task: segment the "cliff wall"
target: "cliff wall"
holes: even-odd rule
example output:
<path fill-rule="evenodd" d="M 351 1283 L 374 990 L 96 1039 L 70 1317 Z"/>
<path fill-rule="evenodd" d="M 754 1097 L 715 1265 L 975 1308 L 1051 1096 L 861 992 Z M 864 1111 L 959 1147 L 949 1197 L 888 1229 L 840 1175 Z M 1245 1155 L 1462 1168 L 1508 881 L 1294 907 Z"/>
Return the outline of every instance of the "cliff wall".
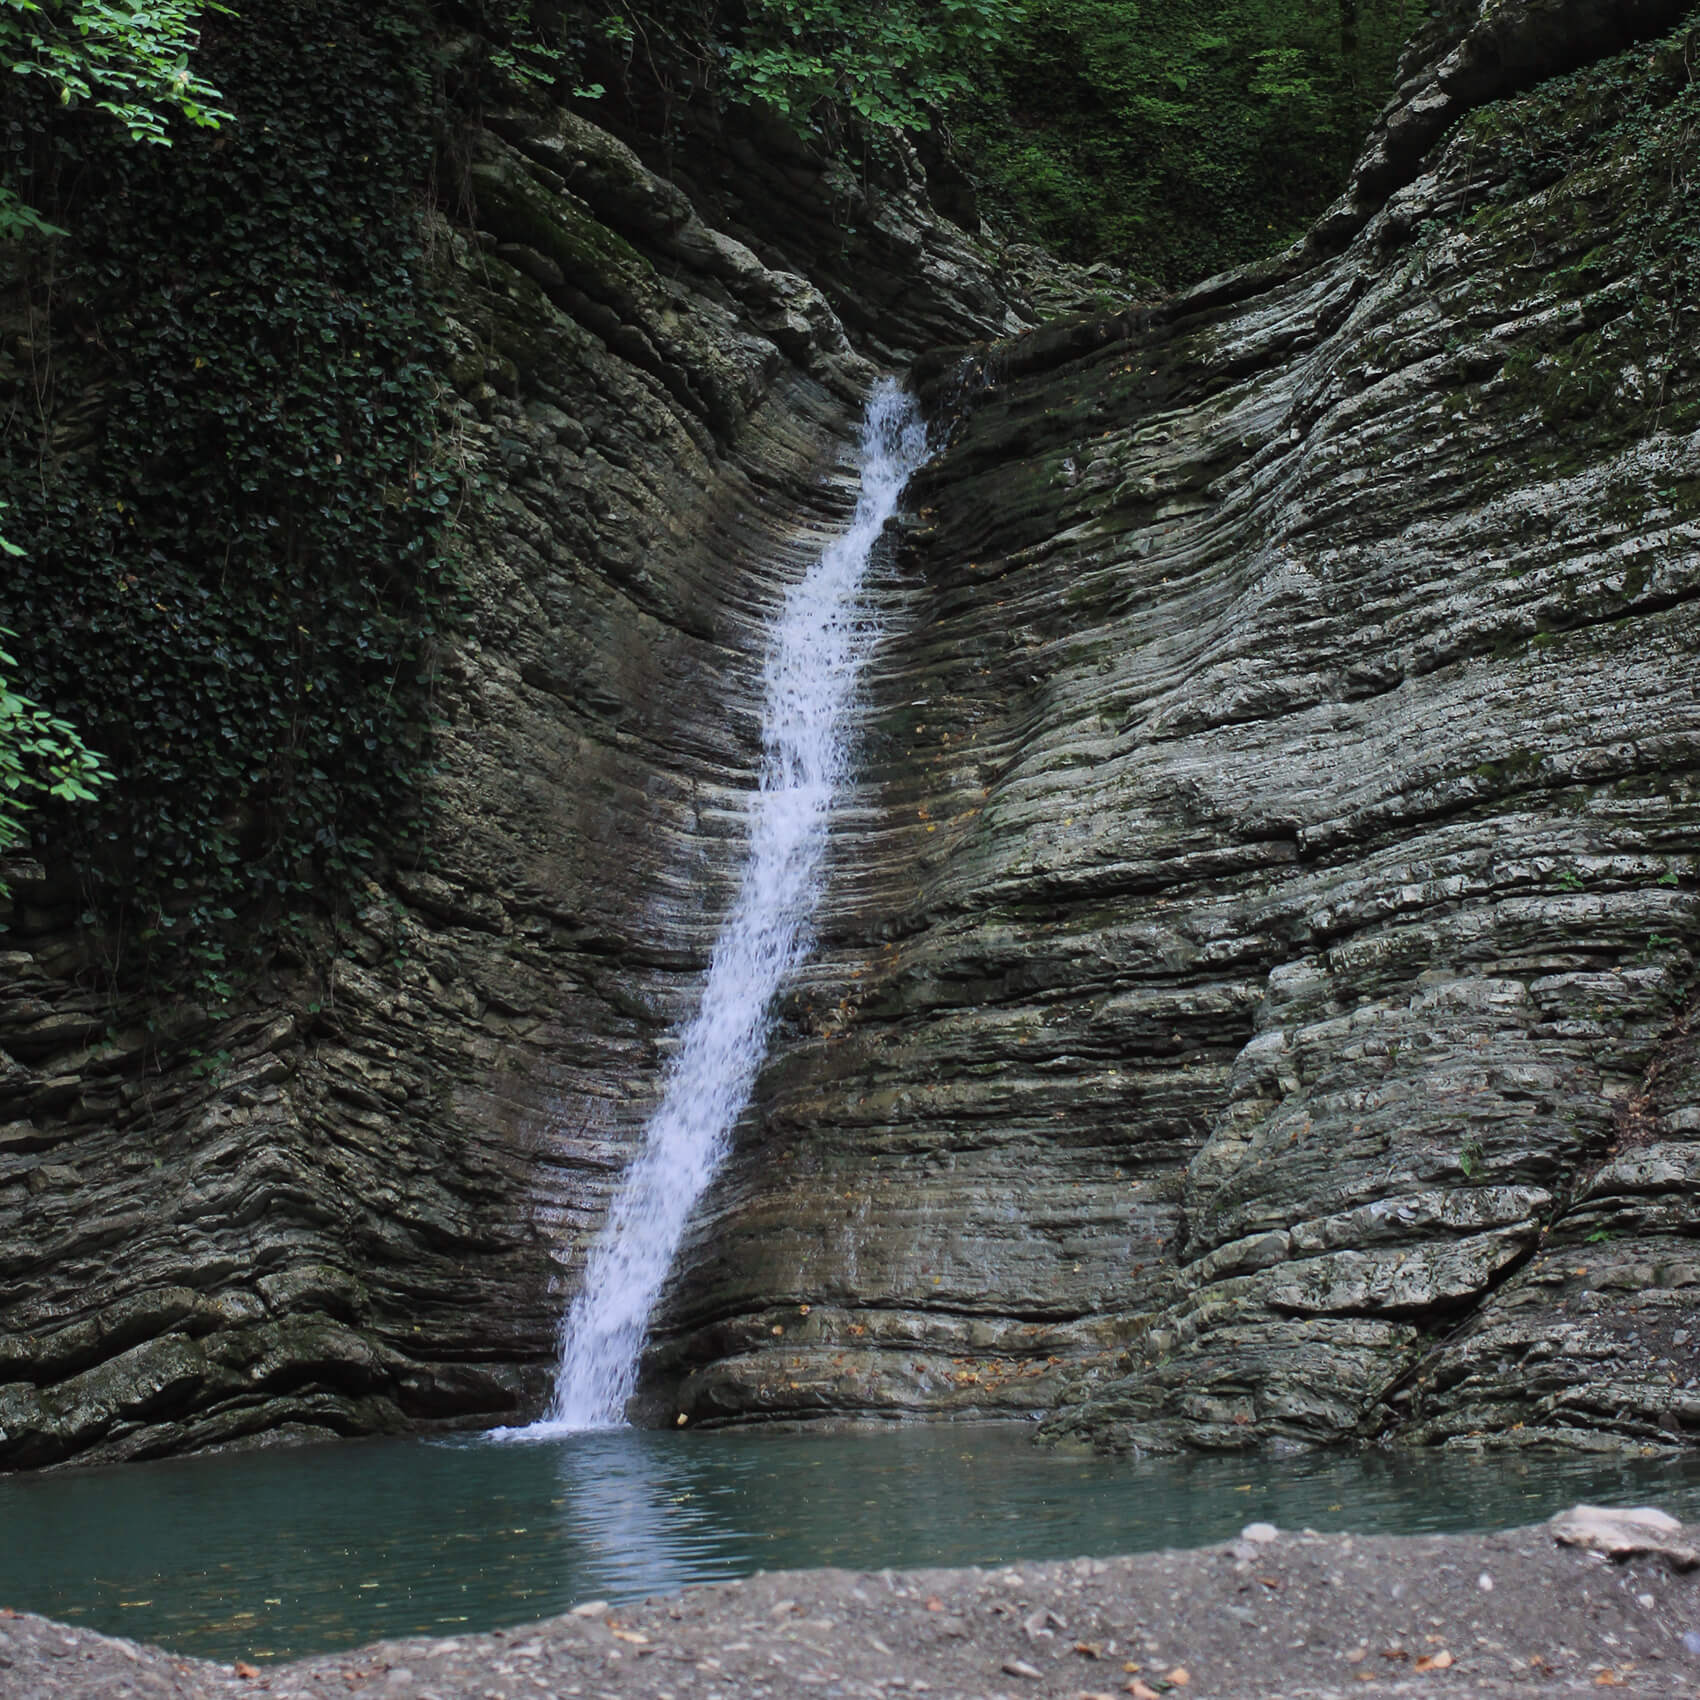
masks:
<path fill-rule="evenodd" d="M 886 650 L 821 954 L 795 996 L 746 1141 L 678 1275 L 653 1383 L 695 1420 L 832 1412 L 1049 1412 L 1048 1431 L 1125 1445 L 1239 1447 L 1371 1436 L 1478 1444 L 1692 1444 L 1700 1427 L 1693 1341 L 1700 1330 L 1700 1060 L 1693 1031 L 1700 852 L 1700 346 L 1691 277 L 1698 221 L 1693 30 L 1626 47 L 1682 10 L 1495 6 L 1420 51 L 1349 192 L 1304 245 L 1147 313 L 1079 322 L 926 363 L 931 394 L 963 416 L 915 492 L 901 628 Z"/>
<path fill-rule="evenodd" d="M 917 356 L 947 447 L 919 481 L 883 600 L 889 635 L 870 690 L 862 777 L 838 828 L 818 956 L 786 999 L 771 1064 L 667 1294 L 643 1397 L 664 1420 L 1051 1413 L 1050 1430 L 1123 1444 L 1235 1446 L 1391 1435 L 1422 1441 L 1692 1444 L 1700 1418 L 1690 1344 L 1700 1327 L 1700 1041 L 1693 1029 L 1700 895 L 1700 704 L 1695 695 L 1700 516 L 1695 49 L 1679 5 L 1489 4 L 1420 41 L 1350 192 L 1298 249 L 1150 310 L 1056 324 L 1026 336 L 1001 257 L 930 212 L 923 183 L 849 184 L 806 155 L 705 133 L 675 184 L 584 120 L 519 110 L 489 115 L 464 159 L 470 212 L 430 224 L 448 278 L 463 447 L 497 492 L 471 539 L 469 622 L 442 664 L 442 729 L 424 854 L 380 873 L 339 931 L 312 935 L 240 1013 L 111 1005 L 93 988 L 75 881 L 54 863 L 14 865 L 0 1007 L 0 1465 L 140 1456 L 246 1438 L 514 1419 L 541 1405 L 555 1329 L 730 895 L 754 761 L 761 620 L 848 499 L 844 452 L 870 363 Z"/>
<path fill-rule="evenodd" d="M 495 491 L 463 538 L 470 608 L 440 668 L 437 764 L 422 811 L 428 842 L 382 870 L 334 927 L 309 916 L 271 983 L 225 1009 L 114 997 L 93 979 L 98 955 L 73 866 L 10 863 L 0 963 L 0 1466 L 143 1456 L 253 1437 L 368 1432 L 436 1422 L 499 1422 L 535 1412 L 547 1389 L 559 1313 L 655 1092 L 668 1027 L 687 1009 L 735 876 L 756 767 L 763 625 L 779 597 L 854 503 L 851 447 L 872 364 L 853 349 L 828 299 L 769 241 L 762 256 L 716 227 L 609 132 L 564 114 L 514 109 L 463 135 L 461 218 L 425 215 L 450 317 L 457 450 Z M 929 211 L 922 188 L 844 193 L 796 158 L 782 164 L 797 245 L 860 208 L 862 251 L 902 255 L 912 275 L 881 323 L 899 343 L 1016 328 L 983 252 Z"/>

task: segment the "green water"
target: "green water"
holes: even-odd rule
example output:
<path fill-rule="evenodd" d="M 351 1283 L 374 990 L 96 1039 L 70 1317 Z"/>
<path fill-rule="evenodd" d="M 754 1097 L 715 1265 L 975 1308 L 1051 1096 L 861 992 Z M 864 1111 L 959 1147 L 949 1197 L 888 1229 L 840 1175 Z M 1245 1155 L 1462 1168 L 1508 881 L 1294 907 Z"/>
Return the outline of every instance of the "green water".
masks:
<path fill-rule="evenodd" d="M 1120 1553 L 1221 1540 L 1259 1518 L 1292 1528 L 1392 1532 L 1481 1529 L 1531 1523 L 1576 1500 L 1657 1504 L 1700 1519 L 1700 1464 L 1556 1459 L 1329 1457 L 1280 1462 L 1221 1459 L 1119 1461 L 1035 1449 L 1021 1425 L 828 1433 L 678 1434 L 620 1431 L 529 1443 L 377 1441 L 0 1479 L 0 1603 L 216 1659 L 276 1657 L 353 1646 L 384 1635 L 457 1633 L 545 1617 L 587 1598 L 627 1599 L 763 1569 L 834 1565 L 858 1570 Z"/>

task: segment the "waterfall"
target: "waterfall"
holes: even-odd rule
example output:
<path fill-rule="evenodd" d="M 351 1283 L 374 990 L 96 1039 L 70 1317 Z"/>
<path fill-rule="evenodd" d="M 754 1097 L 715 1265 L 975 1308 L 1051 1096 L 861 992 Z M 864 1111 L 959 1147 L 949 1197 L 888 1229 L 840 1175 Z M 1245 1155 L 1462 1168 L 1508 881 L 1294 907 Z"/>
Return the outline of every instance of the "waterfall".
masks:
<path fill-rule="evenodd" d="M 860 439 L 860 495 L 850 524 L 788 593 L 772 628 L 764 667 L 763 762 L 740 889 L 714 948 L 699 1008 L 685 1029 L 664 1083 L 664 1094 L 588 1259 L 583 1283 L 563 1322 L 555 1392 L 548 1415 L 528 1432 L 618 1427 L 633 1389 L 648 1321 L 693 1210 L 727 1152 L 732 1128 L 748 1102 L 765 1052 L 774 995 L 806 953 L 831 805 L 847 770 L 851 711 L 859 676 L 877 634 L 860 596 L 873 549 L 909 477 L 925 457 L 925 429 L 910 398 L 884 380 L 871 396 Z"/>

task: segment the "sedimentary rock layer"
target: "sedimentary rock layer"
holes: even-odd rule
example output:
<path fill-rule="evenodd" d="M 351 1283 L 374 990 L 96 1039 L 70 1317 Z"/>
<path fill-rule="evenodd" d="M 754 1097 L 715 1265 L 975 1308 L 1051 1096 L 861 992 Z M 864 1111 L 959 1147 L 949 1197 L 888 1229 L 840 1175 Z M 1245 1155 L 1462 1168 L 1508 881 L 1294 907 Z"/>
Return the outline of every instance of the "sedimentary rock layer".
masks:
<path fill-rule="evenodd" d="M 454 298 L 463 453 L 491 478 L 497 499 L 466 541 L 473 605 L 467 633 L 443 665 L 440 763 L 417 867 L 392 869 L 333 933 L 323 927 L 240 1017 L 213 1023 L 203 1011 L 114 1006 L 77 985 L 97 944 L 78 932 L 75 878 L 15 863 L 0 975 L 0 1466 L 153 1454 L 261 1434 L 366 1431 L 432 1421 L 500 1421 L 535 1411 L 547 1384 L 560 1308 L 655 1094 L 667 1031 L 687 1006 L 735 877 L 756 763 L 763 630 L 780 595 L 846 517 L 854 494 L 848 455 L 871 365 L 852 350 L 829 303 L 804 276 L 763 263 L 605 132 L 571 116 L 497 115 L 470 141 L 470 223 L 431 231 Z M 917 286 L 909 308 L 982 335 L 1014 323 L 966 241 L 912 200 L 891 213 L 965 297 Z"/>
<path fill-rule="evenodd" d="M 1692 1029 L 1700 922 L 1700 330 L 1691 291 L 1696 232 L 1691 31 L 1557 74 L 1510 49 L 1565 9 L 1494 7 L 1400 97 L 1385 138 L 1461 64 L 1444 139 L 1391 175 L 1344 252 L 1216 282 L 1154 314 L 1122 314 L 927 363 L 951 444 L 919 482 L 866 738 L 866 774 L 841 831 L 823 953 L 797 993 L 744 1144 L 679 1273 L 652 1385 L 693 1419 L 1059 1408 L 1050 1429 L 1123 1444 L 1227 1446 L 1393 1434 L 1420 1441 L 1691 1444 L 1700 1432 L 1700 1080 Z M 1583 20 L 1565 52 L 1621 48 L 1636 19 Z"/>
<path fill-rule="evenodd" d="M 15 867 L 0 1032 L 0 1464 L 143 1455 L 266 1432 L 512 1418 L 538 1409 L 558 1315 L 658 1085 L 670 1023 L 689 1007 L 741 848 L 763 616 L 845 503 L 841 450 L 872 353 L 930 353 L 925 380 L 945 436 L 879 594 L 889 630 L 868 701 L 863 777 L 840 823 L 817 960 L 784 1002 L 773 1060 L 668 1294 L 644 1395 L 666 1421 L 1055 1412 L 1053 1429 L 1127 1444 L 1232 1446 L 1384 1434 L 1444 1442 L 1692 1443 L 1700 1418 L 1691 1344 L 1700 1326 L 1700 1063 L 1693 1026 L 1700 923 L 1700 350 L 1696 343 L 1693 35 L 1658 37 L 1683 7 L 1542 0 L 1430 30 L 1347 198 L 1296 251 L 1163 304 L 1013 337 L 994 255 L 927 213 L 919 179 L 873 196 L 807 159 L 705 136 L 675 183 L 581 120 L 506 113 L 471 142 L 468 223 L 433 233 L 455 280 L 465 448 L 498 485 L 473 553 L 471 634 L 446 660 L 432 839 L 234 1019 L 106 1006 L 85 992 L 74 885 L 38 867 Z M 856 234 L 822 247 L 819 206 L 854 190 Z"/>

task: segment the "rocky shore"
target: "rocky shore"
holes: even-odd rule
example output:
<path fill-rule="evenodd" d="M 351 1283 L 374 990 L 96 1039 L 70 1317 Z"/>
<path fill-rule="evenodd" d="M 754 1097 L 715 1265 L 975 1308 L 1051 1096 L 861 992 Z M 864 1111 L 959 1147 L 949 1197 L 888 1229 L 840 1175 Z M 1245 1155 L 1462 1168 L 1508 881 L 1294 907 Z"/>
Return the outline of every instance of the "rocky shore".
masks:
<path fill-rule="evenodd" d="M 1487 1535 L 1378 1537 L 1287 1532 L 1253 1523 L 1232 1543 L 1188 1551 L 977 1569 L 866 1573 L 826 1570 L 762 1575 L 618 1608 L 588 1601 L 560 1618 L 482 1635 L 386 1642 L 280 1666 L 214 1665 L 20 1614 L 0 1613 L 0 1700 L 203 1700 L 232 1695 L 308 1700 L 330 1695 L 383 1695 L 388 1700 L 531 1700 L 531 1696 L 727 1700 L 737 1697 L 929 1695 L 930 1700 L 1101 1700 L 1105 1695 L 1143 1700 L 1330 1700 L 1351 1695 L 1572 1696 L 1612 1690 L 1664 1698 L 1700 1695 L 1700 1556 L 1681 1525 L 1657 1512 L 1593 1513 L 1579 1507 L 1542 1526 Z"/>

